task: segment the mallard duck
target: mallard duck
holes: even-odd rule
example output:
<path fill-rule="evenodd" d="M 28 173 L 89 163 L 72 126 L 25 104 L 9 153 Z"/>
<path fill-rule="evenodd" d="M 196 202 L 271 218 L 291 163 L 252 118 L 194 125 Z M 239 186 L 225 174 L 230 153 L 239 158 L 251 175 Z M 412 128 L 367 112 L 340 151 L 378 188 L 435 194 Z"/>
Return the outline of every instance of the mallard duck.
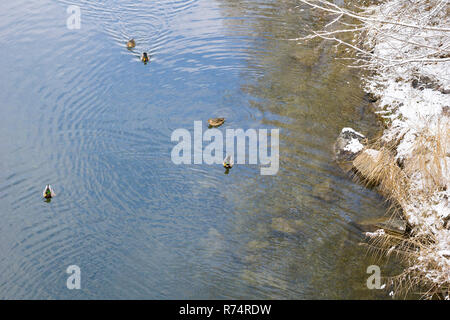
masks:
<path fill-rule="evenodd" d="M 128 48 L 130 49 L 135 47 L 136 45 L 135 41 L 136 40 L 132 39 L 128 41 L 127 44 L 127 48 Z"/>
<path fill-rule="evenodd" d="M 143 52 L 141 56 L 141 61 L 145 63 L 149 62 L 149 58 L 146 52 Z"/>
<path fill-rule="evenodd" d="M 213 119 L 209 119 L 208 122 L 209 126 L 213 127 L 217 127 L 222 125 L 225 121 L 225 118 L 211 118 Z"/>
<path fill-rule="evenodd" d="M 233 157 L 231 155 L 227 155 L 225 159 L 223 161 L 223 165 L 226 169 L 230 169 L 232 168 L 234 164 Z"/>
<path fill-rule="evenodd" d="M 52 185 L 46 185 L 46 186 L 43 192 L 43 197 L 47 199 L 49 199 L 55 196 L 56 195 L 53 190 L 51 186 Z"/>

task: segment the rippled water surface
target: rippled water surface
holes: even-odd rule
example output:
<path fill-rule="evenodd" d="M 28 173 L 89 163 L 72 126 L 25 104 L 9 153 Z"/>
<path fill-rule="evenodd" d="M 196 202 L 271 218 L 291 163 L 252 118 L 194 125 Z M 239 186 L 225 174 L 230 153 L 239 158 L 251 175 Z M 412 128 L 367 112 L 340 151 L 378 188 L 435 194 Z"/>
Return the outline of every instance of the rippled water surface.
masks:
<path fill-rule="evenodd" d="M 358 72 L 341 66 L 331 45 L 317 42 L 303 45 L 285 39 L 301 36 L 306 29 L 322 24 L 322 17 L 292 1 L 258 0 L 76 1 L 18 0 L 1 2 L 0 8 L 0 218 L 0 298 L 63 299 L 82 298 L 150 298 L 265 298 L 270 299 L 339 298 L 384 298 L 383 294 L 368 290 L 366 268 L 374 262 L 358 244 L 363 239 L 356 223 L 384 215 L 385 208 L 380 197 L 350 180 L 332 161 L 332 145 L 342 126 L 352 126 L 371 136 L 376 132 L 375 121 L 368 114 Z M 174 165 L 170 159 L 172 131 L 178 128 L 193 130 L 194 120 L 204 121 L 215 116 L 225 116 L 228 121 L 220 128 L 280 128 L 280 170 L 276 176 L 261 176 L 258 165 L 236 165 L 227 176 L 220 165 Z M 82 290 L 67 290 L 65 269 L 73 263 L 81 267 Z M 69 30 L 66 26 L 68 5 L 78 5 L 81 10 L 81 30 Z M 42 201 L 42 190 L 46 183 L 52 183 L 57 195 L 50 203 Z M 142 51 L 150 52 L 152 63 L 145 65 L 138 60 Z M 130 38 L 136 38 L 137 48 L 128 51 L 124 43 Z"/>

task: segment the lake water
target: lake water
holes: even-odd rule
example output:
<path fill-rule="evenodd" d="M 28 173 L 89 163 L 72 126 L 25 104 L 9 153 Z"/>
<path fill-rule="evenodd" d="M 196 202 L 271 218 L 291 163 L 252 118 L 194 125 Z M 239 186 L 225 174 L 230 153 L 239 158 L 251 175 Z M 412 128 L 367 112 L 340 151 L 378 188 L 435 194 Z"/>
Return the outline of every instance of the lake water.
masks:
<path fill-rule="evenodd" d="M 225 298 L 314 299 L 386 298 L 386 293 L 366 288 L 367 267 L 376 262 L 359 243 L 364 240 L 355 223 L 384 216 L 386 208 L 381 197 L 355 183 L 332 161 L 332 145 L 343 126 L 351 126 L 370 136 L 378 131 L 360 86 L 360 74 L 341 65 L 331 44 L 316 42 L 304 45 L 288 40 L 305 34 L 304 30 L 320 25 L 323 18 L 292 1 L 249 0 L 83 1 L 2 1 L 0 8 L 0 206 L 0 298 L 5 299 L 218 299 Z M 194 122 L 225 115 L 226 121 L 220 130 L 231 128 L 280 128 L 280 170 L 276 176 L 261 176 L 258 165 L 236 165 L 226 176 L 221 165 L 175 165 L 171 160 L 171 133 L 178 128 L 193 130 Z M 75 264 L 81 268 L 81 290 L 68 290 L 66 267 Z M 72 30 L 66 27 L 68 5 L 78 5 L 81 10 L 81 28 Z M 50 182 L 58 195 L 48 203 L 42 200 L 42 190 Z M 142 51 L 150 52 L 151 62 L 145 65 L 138 60 Z M 124 45 L 129 38 L 136 39 L 137 47 L 128 51 Z M 383 261 L 378 261 L 383 272 L 388 268 Z"/>

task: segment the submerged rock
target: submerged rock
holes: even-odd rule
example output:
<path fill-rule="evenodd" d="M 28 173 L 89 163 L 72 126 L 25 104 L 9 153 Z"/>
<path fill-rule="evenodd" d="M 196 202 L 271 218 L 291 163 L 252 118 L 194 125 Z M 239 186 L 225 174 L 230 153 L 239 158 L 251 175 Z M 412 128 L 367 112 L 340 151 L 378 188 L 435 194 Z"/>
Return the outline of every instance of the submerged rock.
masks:
<path fill-rule="evenodd" d="M 291 225 L 288 220 L 281 218 L 273 218 L 272 221 L 272 228 L 277 231 L 285 233 L 294 233 L 295 231 L 295 230 Z"/>
<path fill-rule="evenodd" d="M 312 191 L 312 195 L 324 201 L 329 202 L 335 201 L 338 199 L 338 195 L 336 194 L 334 188 L 333 190 L 331 179 L 327 179 L 323 181 L 318 183 L 313 187 Z"/>
<path fill-rule="evenodd" d="M 254 250 L 263 249 L 269 246 L 269 242 L 265 241 L 263 241 L 253 240 L 249 242 L 248 241 L 247 246 L 249 250 Z"/>
<path fill-rule="evenodd" d="M 299 227 L 303 226 L 303 221 L 301 220 L 295 220 L 285 219 L 280 217 L 278 218 L 274 218 L 272 219 L 272 223 L 271 225 L 273 230 L 274 230 L 285 233 L 293 233 L 297 232 Z"/>
<path fill-rule="evenodd" d="M 349 162 L 353 161 L 356 157 L 364 148 L 367 142 L 367 138 L 362 134 L 356 131 L 351 128 L 343 128 L 341 132 L 338 137 L 334 147 L 335 158 L 337 162 Z"/>
<path fill-rule="evenodd" d="M 388 217 L 380 217 L 379 218 L 363 220 L 363 221 L 355 223 L 358 228 L 364 232 L 375 232 L 376 230 L 383 229 L 386 233 L 392 234 L 403 235 L 408 232 L 408 227 L 407 222 L 403 219 L 399 217 Z"/>

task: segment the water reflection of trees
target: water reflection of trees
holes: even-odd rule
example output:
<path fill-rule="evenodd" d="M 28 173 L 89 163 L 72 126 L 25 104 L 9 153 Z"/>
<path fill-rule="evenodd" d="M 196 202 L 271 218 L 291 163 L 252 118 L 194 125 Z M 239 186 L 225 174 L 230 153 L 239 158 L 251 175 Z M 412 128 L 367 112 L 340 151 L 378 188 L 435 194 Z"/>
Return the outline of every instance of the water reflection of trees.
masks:
<path fill-rule="evenodd" d="M 376 131 L 374 118 L 365 116 L 363 107 L 367 107 L 360 85 L 360 76 L 356 70 L 350 70 L 334 59 L 337 53 L 330 44 L 315 41 L 303 46 L 285 39 L 298 37 L 305 30 L 324 24 L 323 16 L 297 7 L 296 1 L 249 1 L 227 0 L 219 3 L 225 18 L 224 22 L 233 37 L 241 37 L 251 44 L 246 47 L 248 69 L 243 76 L 245 80 L 242 89 L 250 98 L 251 106 L 263 114 L 261 126 L 272 126 L 280 128 L 280 170 L 277 176 L 270 177 L 248 174 L 248 179 L 242 180 L 225 195 L 236 204 L 230 237 L 239 239 L 235 249 L 242 265 L 237 282 L 243 281 L 263 297 L 276 298 L 325 297 L 329 298 L 360 297 L 373 297 L 373 293 L 365 289 L 365 267 L 371 263 L 368 259 L 361 258 L 365 251 L 357 246 L 360 236 L 351 226 L 351 222 L 383 214 L 384 209 L 375 195 L 348 180 L 333 163 L 331 147 L 341 127 L 354 125 L 365 133 L 372 133 Z"/>

